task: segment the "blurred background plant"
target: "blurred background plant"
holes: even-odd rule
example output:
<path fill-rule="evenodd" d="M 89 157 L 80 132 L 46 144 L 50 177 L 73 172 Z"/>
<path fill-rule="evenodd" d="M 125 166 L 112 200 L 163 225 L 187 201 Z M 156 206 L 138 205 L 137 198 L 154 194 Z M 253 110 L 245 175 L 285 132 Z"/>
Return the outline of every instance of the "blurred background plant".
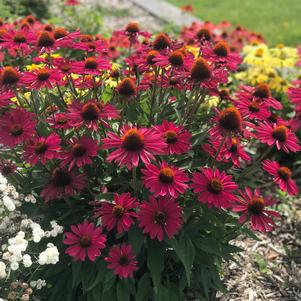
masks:
<path fill-rule="evenodd" d="M 0 0 L 0 5 L 1 17 L 4 18 L 9 18 L 13 16 L 19 16 L 23 17 L 24 16 L 31 15 L 31 14 L 35 16 L 39 19 L 45 19 L 49 17 L 50 16 L 49 9 L 49 1 L 43 0 Z"/>

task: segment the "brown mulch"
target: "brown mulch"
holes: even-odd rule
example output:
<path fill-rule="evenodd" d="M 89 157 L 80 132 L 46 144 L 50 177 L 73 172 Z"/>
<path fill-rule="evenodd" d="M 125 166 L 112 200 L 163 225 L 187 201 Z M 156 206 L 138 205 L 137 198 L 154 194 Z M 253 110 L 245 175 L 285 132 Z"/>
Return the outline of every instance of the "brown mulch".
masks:
<path fill-rule="evenodd" d="M 301 301 L 301 200 L 293 200 L 293 208 L 285 208 L 285 214 L 275 230 L 271 233 L 257 235 L 260 241 L 245 237 L 234 242 L 234 244 L 244 249 L 245 251 L 236 256 L 237 263 L 233 262 L 225 271 L 224 278 L 228 293 L 224 295 L 220 294 L 216 300 L 223 301 Z M 280 213 L 282 208 L 279 208 Z"/>

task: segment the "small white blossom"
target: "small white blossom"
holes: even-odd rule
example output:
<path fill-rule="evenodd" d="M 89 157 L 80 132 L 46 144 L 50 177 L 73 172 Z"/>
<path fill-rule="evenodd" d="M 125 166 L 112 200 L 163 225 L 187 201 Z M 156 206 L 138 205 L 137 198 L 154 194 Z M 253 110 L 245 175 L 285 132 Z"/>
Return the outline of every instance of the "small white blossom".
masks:
<path fill-rule="evenodd" d="M 29 194 L 30 195 L 27 195 L 24 199 L 25 202 L 36 203 L 36 199 L 33 195 Z"/>
<path fill-rule="evenodd" d="M 40 241 L 45 235 L 45 231 L 42 229 L 41 229 L 40 225 L 36 223 L 32 223 L 31 226 L 32 230 L 33 240 L 35 243 L 41 242 Z"/>
<path fill-rule="evenodd" d="M 42 289 L 42 287 L 46 286 L 46 281 L 41 279 L 36 280 L 38 281 L 32 281 L 31 280 L 30 285 L 32 288 L 36 288 L 38 290 Z"/>
<path fill-rule="evenodd" d="M 4 252 L 2 256 L 3 260 L 5 260 L 10 261 L 11 255 L 9 252 L 5 252 L 5 254 Z"/>
<path fill-rule="evenodd" d="M 19 267 L 19 263 L 17 262 L 13 262 L 10 264 L 10 268 L 14 271 L 18 269 Z"/>
<path fill-rule="evenodd" d="M 13 201 L 9 196 L 5 195 L 3 198 L 3 203 L 6 208 L 10 211 L 13 211 L 17 208 L 16 207 Z"/>
<path fill-rule="evenodd" d="M 59 253 L 57 247 L 55 246 L 51 243 L 49 243 L 46 250 L 40 253 L 38 261 L 40 265 L 49 264 L 56 264 L 59 260 Z"/>
<path fill-rule="evenodd" d="M 23 265 L 27 268 L 31 266 L 32 265 L 32 261 L 31 258 L 29 254 L 25 254 L 24 256 L 23 254 Z"/>
<path fill-rule="evenodd" d="M 2 279 L 6 277 L 7 275 L 6 270 L 6 266 L 4 262 L 0 261 L 0 279 Z"/>

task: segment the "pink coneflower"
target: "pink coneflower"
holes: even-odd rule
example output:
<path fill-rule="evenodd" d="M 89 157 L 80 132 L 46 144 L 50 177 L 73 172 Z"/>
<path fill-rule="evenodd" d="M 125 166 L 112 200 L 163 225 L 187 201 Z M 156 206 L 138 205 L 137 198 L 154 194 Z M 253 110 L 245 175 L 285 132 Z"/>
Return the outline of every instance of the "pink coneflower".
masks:
<path fill-rule="evenodd" d="M 151 196 L 149 199 L 149 202 L 143 201 L 140 207 L 141 208 L 138 214 L 139 226 L 144 228 L 143 233 L 149 233 L 151 240 L 156 238 L 160 241 L 164 240 L 164 233 L 166 233 L 168 238 L 170 238 L 176 234 L 180 229 L 182 224 L 181 209 L 176 200 L 169 198 L 162 198 L 158 199 L 158 200 Z"/>
<path fill-rule="evenodd" d="M 0 94 L 0 108 L 4 107 L 10 104 L 11 104 L 11 100 L 10 99 L 16 96 L 15 95 L 12 91 L 5 91 L 1 93 Z"/>
<path fill-rule="evenodd" d="M 279 125 L 287 123 L 276 113 L 272 112 L 268 118 L 267 119 L 268 122 L 272 124 Z"/>
<path fill-rule="evenodd" d="M 195 61 L 192 65 L 190 71 L 190 77 L 192 85 L 199 84 L 201 87 L 206 88 L 210 90 L 216 90 L 217 86 L 221 83 L 226 83 L 227 81 L 227 71 L 223 68 L 214 68 L 214 66 L 209 64 L 204 58 L 200 57 L 195 60 Z"/>
<path fill-rule="evenodd" d="M 15 87 L 21 84 L 20 80 L 21 76 L 21 73 L 17 70 L 14 68 L 10 66 L 5 66 L 7 67 L 3 67 L 0 71 L 0 83 L 3 88 L 10 89 Z"/>
<path fill-rule="evenodd" d="M 127 58 L 126 60 L 128 64 L 132 67 L 137 66 L 138 70 L 141 72 L 146 72 L 150 70 L 154 65 L 155 64 L 155 60 L 154 60 L 156 56 L 160 55 L 159 51 L 153 50 L 149 50 L 149 48 L 147 48 L 143 51 L 139 52 L 139 54 L 135 55 L 136 54 L 132 54 L 132 56 Z"/>
<path fill-rule="evenodd" d="M 128 244 L 124 243 L 119 246 L 114 246 L 110 248 L 109 252 L 108 257 L 105 258 L 105 261 L 109 263 L 108 268 L 112 270 L 114 275 L 118 275 L 120 279 L 131 277 L 133 277 L 133 273 L 138 269 L 137 265 L 138 263 L 136 260 L 136 256 L 133 252 L 132 246 Z"/>
<path fill-rule="evenodd" d="M 208 46 L 210 45 L 204 45 L 204 47 L 202 47 L 202 55 L 208 60 L 215 63 L 215 64 L 223 66 L 229 69 L 230 70 L 236 70 L 238 66 L 241 62 L 242 60 L 239 54 L 237 53 L 231 52 L 229 47 L 227 43 L 224 41 L 220 41 L 215 44 L 214 47 Z"/>
<path fill-rule="evenodd" d="M 265 122 L 264 123 L 260 123 L 256 129 L 258 138 L 261 142 L 266 143 L 270 146 L 276 144 L 276 146 L 278 150 L 282 149 L 283 151 L 287 153 L 300 151 L 301 149 L 300 145 L 298 144 L 298 140 L 294 133 L 287 127 L 284 125 L 276 125 L 272 126 Z"/>
<path fill-rule="evenodd" d="M 0 143 L 3 145 L 13 147 L 18 144 L 23 143 L 27 141 L 34 135 L 35 131 L 35 123 L 33 114 L 22 109 L 18 108 L 7 112 L 0 118 Z"/>
<path fill-rule="evenodd" d="M 198 200 L 203 203 L 208 205 L 208 207 L 214 206 L 220 208 L 229 208 L 236 199 L 236 196 L 232 193 L 237 189 L 237 185 L 232 181 L 232 176 L 226 174 L 223 170 L 222 174 L 218 169 L 205 168 L 201 168 L 201 172 L 194 172 L 191 186 L 194 190 L 195 193 L 199 193 Z"/>
<path fill-rule="evenodd" d="M 281 190 L 283 191 L 287 191 L 289 195 L 294 195 L 298 194 L 298 189 L 296 184 L 292 179 L 292 173 L 291 169 L 285 166 L 280 166 L 278 162 L 269 160 L 264 160 L 262 164 L 263 169 L 273 176 L 273 181 L 277 184 L 278 184 Z"/>
<path fill-rule="evenodd" d="M 39 32 L 36 39 L 36 47 L 42 52 L 46 51 L 49 52 L 54 49 L 56 48 L 55 41 L 55 39 L 53 33 L 45 30 L 40 32 Z"/>
<path fill-rule="evenodd" d="M 216 110 L 216 116 L 212 118 L 212 121 L 216 124 L 209 131 L 209 132 L 212 137 L 223 136 L 228 136 L 228 140 L 229 139 L 233 136 L 237 136 L 242 133 L 245 128 L 246 124 L 242 118 L 240 111 L 235 107 L 230 107 L 221 111 L 217 109 Z"/>
<path fill-rule="evenodd" d="M 108 47 L 108 55 L 111 59 L 115 59 L 119 57 L 120 55 L 120 53 L 117 48 L 114 44 L 109 44 Z"/>
<path fill-rule="evenodd" d="M 73 62 L 72 65 L 72 71 L 75 73 L 79 74 L 100 75 L 103 70 L 109 70 L 111 66 L 108 60 L 101 56 L 97 56 L 99 57 L 89 57 L 87 58 L 83 61 L 77 62 Z"/>
<path fill-rule="evenodd" d="M 147 32 L 141 30 L 138 22 L 132 21 L 127 24 L 123 30 L 118 30 L 114 31 L 114 35 L 120 35 L 127 36 L 129 40 L 131 45 L 135 44 L 137 41 L 138 36 L 141 36 L 147 38 L 151 37 L 151 34 Z"/>
<path fill-rule="evenodd" d="M 252 87 L 244 85 L 240 86 L 240 91 L 238 91 L 237 96 L 237 97 L 240 101 L 244 99 L 250 101 L 255 101 L 259 103 L 265 103 L 268 107 L 272 107 L 276 110 L 281 110 L 282 108 L 282 104 L 277 100 L 272 97 L 271 94 L 269 87 L 267 84 L 259 84 L 255 87 Z"/>
<path fill-rule="evenodd" d="M 110 154 L 107 158 L 108 162 L 109 161 L 119 162 L 119 166 L 124 165 L 130 170 L 132 166 L 137 167 L 139 163 L 139 159 L 146 164 L 150 163 L 151 160 L 155 160 L 154 155 L 159 154 L 163 154 L 166 147 L 166 145 L 161 136 L 160 133 L 156 132 L 152 129 L 131 127 L 126 125 L 120 130 L 121 136 L 119 136 L 112 132 L 107 133 L 107 138 L 102 139 L 103 145 L 103 149 L 118 148 Z"/>
<path fill-rule="evenodd" d="M 53 35 L 55 39 L 55 46 L 58 48 L 67 48 L 71 49 L 74 48 L 74 41 L 75 39 L 80 37 L 80 32 L 81 31 L 77 30 L 73 32 L 68 32 L 63 28 L 55 28 L 53 31 Z"/>
<path fill-rule="evenodd" d="M 152 164 L 147 164 L 146 169 L 142 169 L 144 185 L 152 192 L 154 193 L 154 196 L 170 196 L 176 198 L 180 194 L 184 193 L 189 186 L 185 183 L 189 181 L 188 176 L 183 171 L 176 167 L 167 165 L 166 162 L 162 162 L 159 168 Z"/>
<path fill-rule="evenodd" d="M 117 86 L 116 89 L 117 92 L 120 96 L 128 98 L 133 97 L 137 92 L 137 88 L 133 79 L 126 77 L 121 80 Z"/>
<path fill-rule="evenodd" d="M 73 49 L 77 49 L 88 52 L 101 54 L 102 58 L 98 60 L 98 57 L 90 57 L 93 59 L 89 60 L 87 60 L 87 59 L 91 58 L 89 57 L 85 60 L 78 63 L 82 63 L 80 64 L 75 64 L 76 69 L 77 68 L 81 68 L 78 70 L 85 70 L 90 74 L 94 72 L 98 74 L 101 69 L 104 70 L 108 69 L 108 66 L 109 60 L 105 60 L 107 59 L 107 55 L 103 55 L 107 52 L 107 46 L 103 41 L 99 40 L 94 40 L 92 36 L 88 35 L 80 35 L 80 41 L 78 42 L 74 42 L 72 46 Z M 97 61 L 97 65 L 96 67 L 95 60 Z M 97 69 L 98 71 L 95 70 Z"/>
<path fill-rule="evenodd" d="M 70 172 L 64 169 L 60 168 L 55 168 L 52 172 L 51 176 L 48 183 L 44 188 L 41 193 L 41 197 L 45 199 L 46 202 L 57 199 L 59 199 L 65 196 L 71 196 L 75 194 L 84 188 L 86 183 L 86 175 L 81 173 L 82 174 L 75 174 L 74 172 Z"/>
<path fill-rule="evenodd" d="M 178 70 L 188 70 L 188 69 L 192 64 L 194 59 L 193 55 L 187 54 L 185 57 L 184 53 L 180 50 L 174 50 L 167 54 L 156 54 L 152 60 L 154 61 L 154 66 L 158 66 L 162 68 L 170 68 Z M 148 60 L 149 58 L 149 54 L 147 58 Z"/>
<path fill-rule="evenodd" d="M 37 164 L 39 161 L 44 165 L 45 165 L 47 160 L 52 160 L 52 159 L 60 157 L 57 152 L 60 150 L 60 145 L 61 139 L 57 134 L 53 133 L 46 137 L 36 137 L 26 145 L 24 156 L 25 156 L 26 161 L 33 165 Z"/>
<path fill-rule="evenodd" d="M 244 193 L 241 192 L 241 197 L 236 198 L 236 204 L 233 206 L 232 211 L 237 212 L 241 212 L 242 214 L 239 219 L 239 223 L 244 223 L 250 217 L 251 226 L 254 231 L 258 230 L 263 232 L 266 231 L 270 231 L 274 228 L 275 224 L 273 220 L 270 216 L 278 218 L 281 217 L 279 213 L 275 211 L 265 209 L 266 206 L 271 206 L 277 202 L 269 198 L 261 196 L 259 189 L 255 189 L 254 193 L 248 188 L 246 188 Z"/>
<path fill-rule="evenodd" d="M 1 46 L 4 48 L 8 49 L 8 51 L 14 50 L 19 50 L 21 51 L 17 54 L 21 56 L 29 54 L 31 51 L 29 47 L 29 44 L 34 42 L 34 36 L 32 32 L 24 30 L 14 30 L 6 32 L 2 35 L 1 36 Z"/>
<path fill-rule="evenodd" d="M 47 118 L 47 121 L 51 128 L 58 129 L 65 129 L 69 128 L 68 122 L 68 118 L 66 113 L 57 113 L 53 115 L 52 115 Z"/>
<path fill-rule="evenodd" d="M 240 99 L 234 103 L 241 113 L 243 117 L 246 117 L 252 120 L 254 119 L 261 120 L 265 121 L 270 115 L 269 107 L 265 102 L 261 103 L 255 100 L 250 101 L 244 98 Z"/>
<path fill-rule="evenodd" d="M 220 149 L 221 142 L 220 139 L 213 140 L 210 140 L 210 145 L 208 144 L 203 145 L 203 149 L 206 151 L 214 158 L 216 157 L 216 160 L 219 161 L 227 162 L 227 161 L 231 160 L 235 166 L 240 167 L 240 162 L 239 160 L 240 158 L 245 161 L 249 161 L 251 159 L 249 155 L 247 154 L 242 145 L 240 139 L 233 137 L 224 143 Z M 217 153 L 219 149 L 219 153 L 217 155 Z"/>
<path fill-rule="evenodd" d="M 191 145 L 189 141 L 192 137 L 190 133 L 181 126 L 176 126 L 173 122 L 169 122 L 166 120 L 164 120 L 161 126 L 156 126 L 156 128 L 161 134 L 165 140 L 166 144 L 167 144 L 166 153 L 170 155 L 175 154 L 181 154 L 186 152 L 190 149 Z"/>
<path fill-rule="evenodd" d="M 99 123 L 107 127 L 108 127 L 107 123 L 104 120 L 114 119 L 119 117 L 117 110 L 111 105 L 106 105 L 99 103 L 94 100 L 89 100 L 88 102 L 82 103 L 78 101 L 74 101 L 69 107 L 67 116 L 69 120 L 68 119 L 68 123 L 72 126 L 76 127 L 85 126 L 89 129 L 94 130 L 92 131 L 97 131 L 99 127 Z"/>
<path fill-rule="evenodd" d="M 74 79 L 73 81 L 75 88 L 77 88 L 81 90 L 86 89 L 94 89 L 102 85 L 103 83 L 101 78 L 90 75 L 85 75 L 85 76 Z"/>
<path fill-rule="evenodd" d="M 22 79 L 30 88 L 38 90 L 46 87 L 50 89 L 57 84 L 61 84 L 60 83 L 64 75 L 57 70 L 46 68 L 39 69 L 32 72 L 24 72 Z"/>
<path fill-rule="evenodd" d="M 167 49 L 171 47 L 172 43 L 171 39 L 170 38 L 166 33 L 162 32 L 155 36 L 153 41 L 152 44 L 153 49 L 162 52 Z"/>
<path fill-rule="evenodd" d="M 77 138 L 73 138 L 68 142 L 69 150 L 61 153 L 60 157 L 62 161 L 60 165 L 61 167 L 65 167 L 66 165 L 70 166 L 67 168 L 70 170 L 75 166 L 79 167 L 79 168 L 85 165 L 89 165 L 92 164 L 92 158 L 97 156 L 98 150 L 99 148 L 96 141 L 91 138 L 90 138 L 83 136 L 78 140 Z"/>
<path fill-rule="evenodd" d="M 70 75 L 72 72 L 72 61 L 66 60 L 68 59 L 62 58 L 61 57 L 53 60 L 53 65 L 59 69 L 64 75 Z"/>
<path fill-rule="evenodd" d="M 77 0 L 66 0 L 65 3 L 65 5 L 70 6 L 76 6 L 80 4 L 81 3 Z"/>
<path fill-rule="evenodd" d="M 288 96 L 291 101 L 295 106 L 295 108 L 297 111 L 301 111 L 301 87 L 290 87 L 287 92 Z"/>
<path fill-rule="evenodd" d="M 105 248 L 106 239 L 106 235 L 102 233 L 102 227 L 95 227 L 95 225 L 84 220 L 84 223 L 76 225 L 71 225 L 71 232 L 65 232 L 65 238 L 63 243 L 70 246 L 65 250 L 65 253 L 72 257 L 77 261 L 85 261 L 86 257 L 88 257 L 90 261 L 94 261 L 96 257 L 100 256 L 101 254 L 100 250 Z"/>
<path fill-rule="evenodd" d="M 134 197 L 131 197 L 129 193 L 124 193 L 120 195 L 114 193 L 114 202 L 112 203 L 104 202 L 101 204 L 101 208 L 95 211 L 95 217 L 101 217 L 102 224 L 106 227 L 109 232 L 117 225 L 117 233 L 127 232 L 134 222 L 133 218 L 137 218 L 137 214 L 133 211 L 139 204 Z"/>

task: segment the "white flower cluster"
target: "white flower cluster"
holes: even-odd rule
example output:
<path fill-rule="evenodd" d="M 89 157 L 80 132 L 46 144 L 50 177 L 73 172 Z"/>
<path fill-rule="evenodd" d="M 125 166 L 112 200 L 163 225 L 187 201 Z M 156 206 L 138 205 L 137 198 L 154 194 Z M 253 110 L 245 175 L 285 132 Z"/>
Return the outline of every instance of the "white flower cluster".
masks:
<path fill-rule="evenodd" d="M 10 262 L 10 268 L 15 271 L 19 268 L 19 262 L 23 261 L 23 258 L 25 255 L 23 256 L 23 252 L 25 252 L 28 246 L 28 242 L 25 238 L 25 232 L 21 231 L 19 231 L 15 237 L 8 239 L 8 243 L 7 252 L 5 252 L 2 256 L 4 260 L 6 260 Z M 28 256 L 30 257 L 30 255 L 26 254 L 25 261 L 26 265 L 29 263 Z M 28 267 L 32 266 L 31 265 L 31 257 L 30 260 L 30 264 Z"/>
<path fill-rule="evenodd" d="M 19 207 L 21 204 L 19 194 L 13 186 L 8 184 L 6 179 L 0 174 L 0 191 L 1 195 L 0 200 L 2 206 L 0 214 L 5 210 L 12 211 L 16 210 L 16 207 Z"/>
<path fill-rule="evenodd" d="M 59 260 L 59 253 L 57 247 L 55 246 L 51 243 L 50 242 L 47 246 L 46 250 L 40 253 L 39 257 L 38 262 L 40 265 L 51 264 L 56 264 Z"/>
<path fill-rule="evenodd" d="M 35 281 L 31 281 L 30 284 L 31 287 L 37 289 L 35 290 L 39 290 L 42 289 L 45 285 L 46 287 L 46 281 L 42 279 L 38 279 Z"/>
<path fill-rule="evenodd" d="M 59 253 L 57 247 L 48 242 L 47 249 L 36 255 L 30 255 L 30 246 L 32 242 L 37 244 L 44 238 L 51 238 L 63 233 L 63 227 L 61 226 L 55 221 L 50 221 L 50 230 L 42 229 L 40 224 L 30 219 L 18 210 L 23 201 L 30 203 L 36 203 L 36 198 L 32 195 L 22 196 L 24 195 L 18 193 L 14 187 L 8 184 L 6 179 L 0 174 L 0 218 L 2 218 L 0 225 L 0 280 L 6 277 L 9 269 L 15 271 L 19 269 L 21 264 L 26 268 L 28 268 L 35 264 L 43 265 L 48 264 L 56 264 L 59 260 Z M 43 284 L 38 283 L 37 286 L 42 288 Z"/>
<path fill-rule="evenodd" d="M 6 266 L 4 262 L 2 261 L 0 261 L 0 279 L 4 279 L 7 275 L 6 270 Z"/>

